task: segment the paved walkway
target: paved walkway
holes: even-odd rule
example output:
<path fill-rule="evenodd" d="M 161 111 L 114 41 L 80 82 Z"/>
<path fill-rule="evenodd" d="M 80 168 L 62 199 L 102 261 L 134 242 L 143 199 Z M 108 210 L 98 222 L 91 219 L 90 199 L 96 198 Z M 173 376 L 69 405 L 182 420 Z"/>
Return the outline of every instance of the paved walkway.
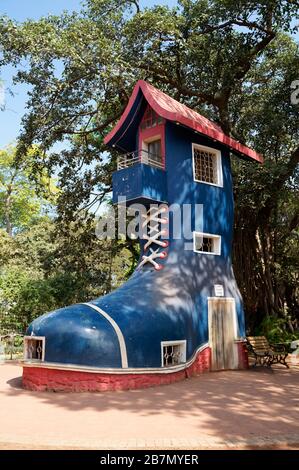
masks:
<path fill-rule="evenodd" d="M 251 369 L 247 371 L 231 371 L 210 373 L 175 384 L 156 387 L 144 390 L 96 393 L 82 393 L 74 394 L 24 391 L 21 387 L 21 368 L 16 364 L 0 364 L 0 449 L 77 449 L 151 449 L 268 448 L 299 448 L 299 367 L 288 369 L 281 366 L 273 367 L 273 371 L 263 368 Z"/>

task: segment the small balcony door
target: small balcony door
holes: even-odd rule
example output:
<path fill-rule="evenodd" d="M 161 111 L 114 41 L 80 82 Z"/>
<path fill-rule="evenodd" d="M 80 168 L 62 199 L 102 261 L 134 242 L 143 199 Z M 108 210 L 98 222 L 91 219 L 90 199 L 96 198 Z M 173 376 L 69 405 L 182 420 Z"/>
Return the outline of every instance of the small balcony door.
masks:
<path fill-rule="evenodd" d="M 142 141 L 142 146 L 140 154 L 140 159 L 141 163 L 147 164 L 151 166 L 163 169 L 164 165 L 162 153 L 162 143 L 161 138 L 156 138 L 145 141 Z"/>
<path fill-rule="evenodd" d="M 237 321 L 235 303 L 234 299 L 222 297 L 208 298 L 209 331 L 209 342 L 212 353 L 212 363 L 211 367 L 214 371 L 219 370 L 234 369 L 238 369 L 238 362 L 237 347 L 235 341 L 237 338 Z"/>
<path fill-rule="evenodd" d="M 148 154 L 148 158 L 154 162 L 160 165 L 163 165 L 162 156 L 162 152 L 161 139 L 158 139 L 148 143 L 147 146 Z"/>

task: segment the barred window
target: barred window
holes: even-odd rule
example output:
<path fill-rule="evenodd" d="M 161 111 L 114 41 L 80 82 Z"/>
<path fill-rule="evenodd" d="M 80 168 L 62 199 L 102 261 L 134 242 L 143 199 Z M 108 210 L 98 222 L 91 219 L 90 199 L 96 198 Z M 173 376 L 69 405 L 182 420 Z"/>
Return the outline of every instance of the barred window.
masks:
<path fill-rule="evenodd" d="M 217 235 L 205 234 L 207 233 L 194 232 L 194 251 L 196 252 L 210 254 L 220 255 L 221 251 L 221 237 Z"/>
<path fill-rule="evenodd" d="M 218 185 L 221 185 L 221 168 L 220 151 L 212 149 L 208 147 L 193 145 L 193 157 L 194 179 L 195 181 Z"/>
<path fill-rule="evenodd" d="M 162 366 L 167 367 L 174 366 L 186 362 L 186 340 L 182 340 L 180 341 L 166 341 L 161 343 L 162 355 Z"/>
<path fill-rule="evenodd" d="M 25 336 L 24 339 L 24 359 L 27 360 L 33 360 L 44 361 L 45 345 L 45 338 L 41 337 Z"/>

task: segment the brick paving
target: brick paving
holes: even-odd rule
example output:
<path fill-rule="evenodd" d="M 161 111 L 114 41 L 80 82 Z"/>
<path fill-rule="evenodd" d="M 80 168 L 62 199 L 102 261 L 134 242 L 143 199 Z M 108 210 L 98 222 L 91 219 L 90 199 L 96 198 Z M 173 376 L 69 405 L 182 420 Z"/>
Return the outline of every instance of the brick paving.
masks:
<path fill-rule="evenodd" d="M 259 368 L 242 371 L 227 371 L 206 374 L 177 383 L 140 390 L 94 393 L 64 393 L 34 392 L 23 390 L 21 386 L 21 366 L 12 363 L 0 364 L 0 449 L 203 449 L 256 449 L 260 448 L 299 449 L 299 367 L 285 368 L 277 365 L 271 369 Z"/>

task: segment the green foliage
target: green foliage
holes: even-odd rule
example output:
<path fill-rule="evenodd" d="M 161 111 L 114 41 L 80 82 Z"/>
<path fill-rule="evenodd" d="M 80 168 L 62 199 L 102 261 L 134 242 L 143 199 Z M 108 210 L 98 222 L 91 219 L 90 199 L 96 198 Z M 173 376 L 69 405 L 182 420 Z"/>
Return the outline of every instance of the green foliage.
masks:
<path fill-rule="evenodd" d="M 0 333 L 13 331 L 24 332 L 31 321 L 38 316 L 46 312 L 74 303 L 86 301 L 109 292 L 123 282 L 127 277 L 132 262 L 130 252 L 118 242 L 111 241 L 111 244 L 105 244 L 94 236 L 94 226 L 88 234 L 93 243 L 86 243 L 87 235 L 85 231 L 81 235 L 76 232 L 65 238 L 57 233 L 54 222 L 50 218 L 45 217 L 31 223 L 29 228 L 17 234 L 12 238 L 0 229 L 0 248 L 5 247 L 4 251 L 0 251 L 2 259 L 0 267 Z"/>
<path fill-rule="evenodd" d="M 10 259 L 11 257 L 13 241 L 6 231 L 0 228 L 0 268 L 1 270 L 1 266 L 5 265 Z"/>
<path fill-rule="evenodd" d="M 38 185 L 29 179 L 31 168 L 28 162 L 24 170 L 16 169 L 13 151 L 0 153 L 3 158 L 2 172 L 4 188 L 12 173 L 16 175 L 13 181 L 14 188 L 11 214 L 16 213 L 15 208 L 21 199 L 21 209 L 15 218 L 11 217 L 15 229 L 11 234 L 0 227 L 0 332 L 5 333 L 13 331 L 24 332 L 31 321 L 36 317 L 54 309 L 102 295 L 112 290 L 125 280 L 132 264 L 130 252 L 119 242 L 113 240 L 106 242 L 97 239 L 95 235 L 95 224 L 90 221 L 89 229 L 79 230 L 73 222 L 62 230 L 58 230 L 54 219 L 42 214 L 42 208 L 47 202 L 43 197 L 51 184 L 50 180 L 41 175 Z M 55 194 L 55 186 L 51 185 L 51 195 Z M 0 214 L 3 209 L 4 203 L 0 201 Z M 29 211 L 35 205 L 36 210 Z M 86 224 L 89 219 L 87 213 Z"/>
<path fill-rule="evenodd" d="M 1 321 L 1 328 L 5 330 L 24 332 L 27 325 L 37 316 L 55 307 L 54 291 L 46 280 L 33 277 L 33 273 L 14 268 L 10 268 L 0 276 L 0 297 Z"/>
<path fill-rule="evenodd" d="M 299 339 L 299 332 L 290 332 L 289 325 L 290 320 L 291 322 L 291 317 L 280 318 L 274 317 L 269 316 L 264 318 L 262 322 L 256 330 L 256 334 L 266 336 L 268 340 L 272 343 L 290 342 L 294 340 Z"/>
<path fill-rule="evenodd" d="M 29 149 L 21 164 L 16 161 L 16 153 L 14 147 L 8 147 L 7 149 L 0 151 L 0 228 L 5 228 L 9 236 L 12 236 L 14 230 L 21 230 L 28 226 L 33 220 L 41 216 L 42 213 L 50 209 L 50 202 L 54 202 L 57 190 L 52 179 L 46 176 L 45 170 L 38 177 L 38 181 L 33 181 L 33 160 L 38 153 L 36 148 Z M 36 192 L 39 188 L 40 195 Z M 42 194 L 44 198 L 40 197 Z"/>

